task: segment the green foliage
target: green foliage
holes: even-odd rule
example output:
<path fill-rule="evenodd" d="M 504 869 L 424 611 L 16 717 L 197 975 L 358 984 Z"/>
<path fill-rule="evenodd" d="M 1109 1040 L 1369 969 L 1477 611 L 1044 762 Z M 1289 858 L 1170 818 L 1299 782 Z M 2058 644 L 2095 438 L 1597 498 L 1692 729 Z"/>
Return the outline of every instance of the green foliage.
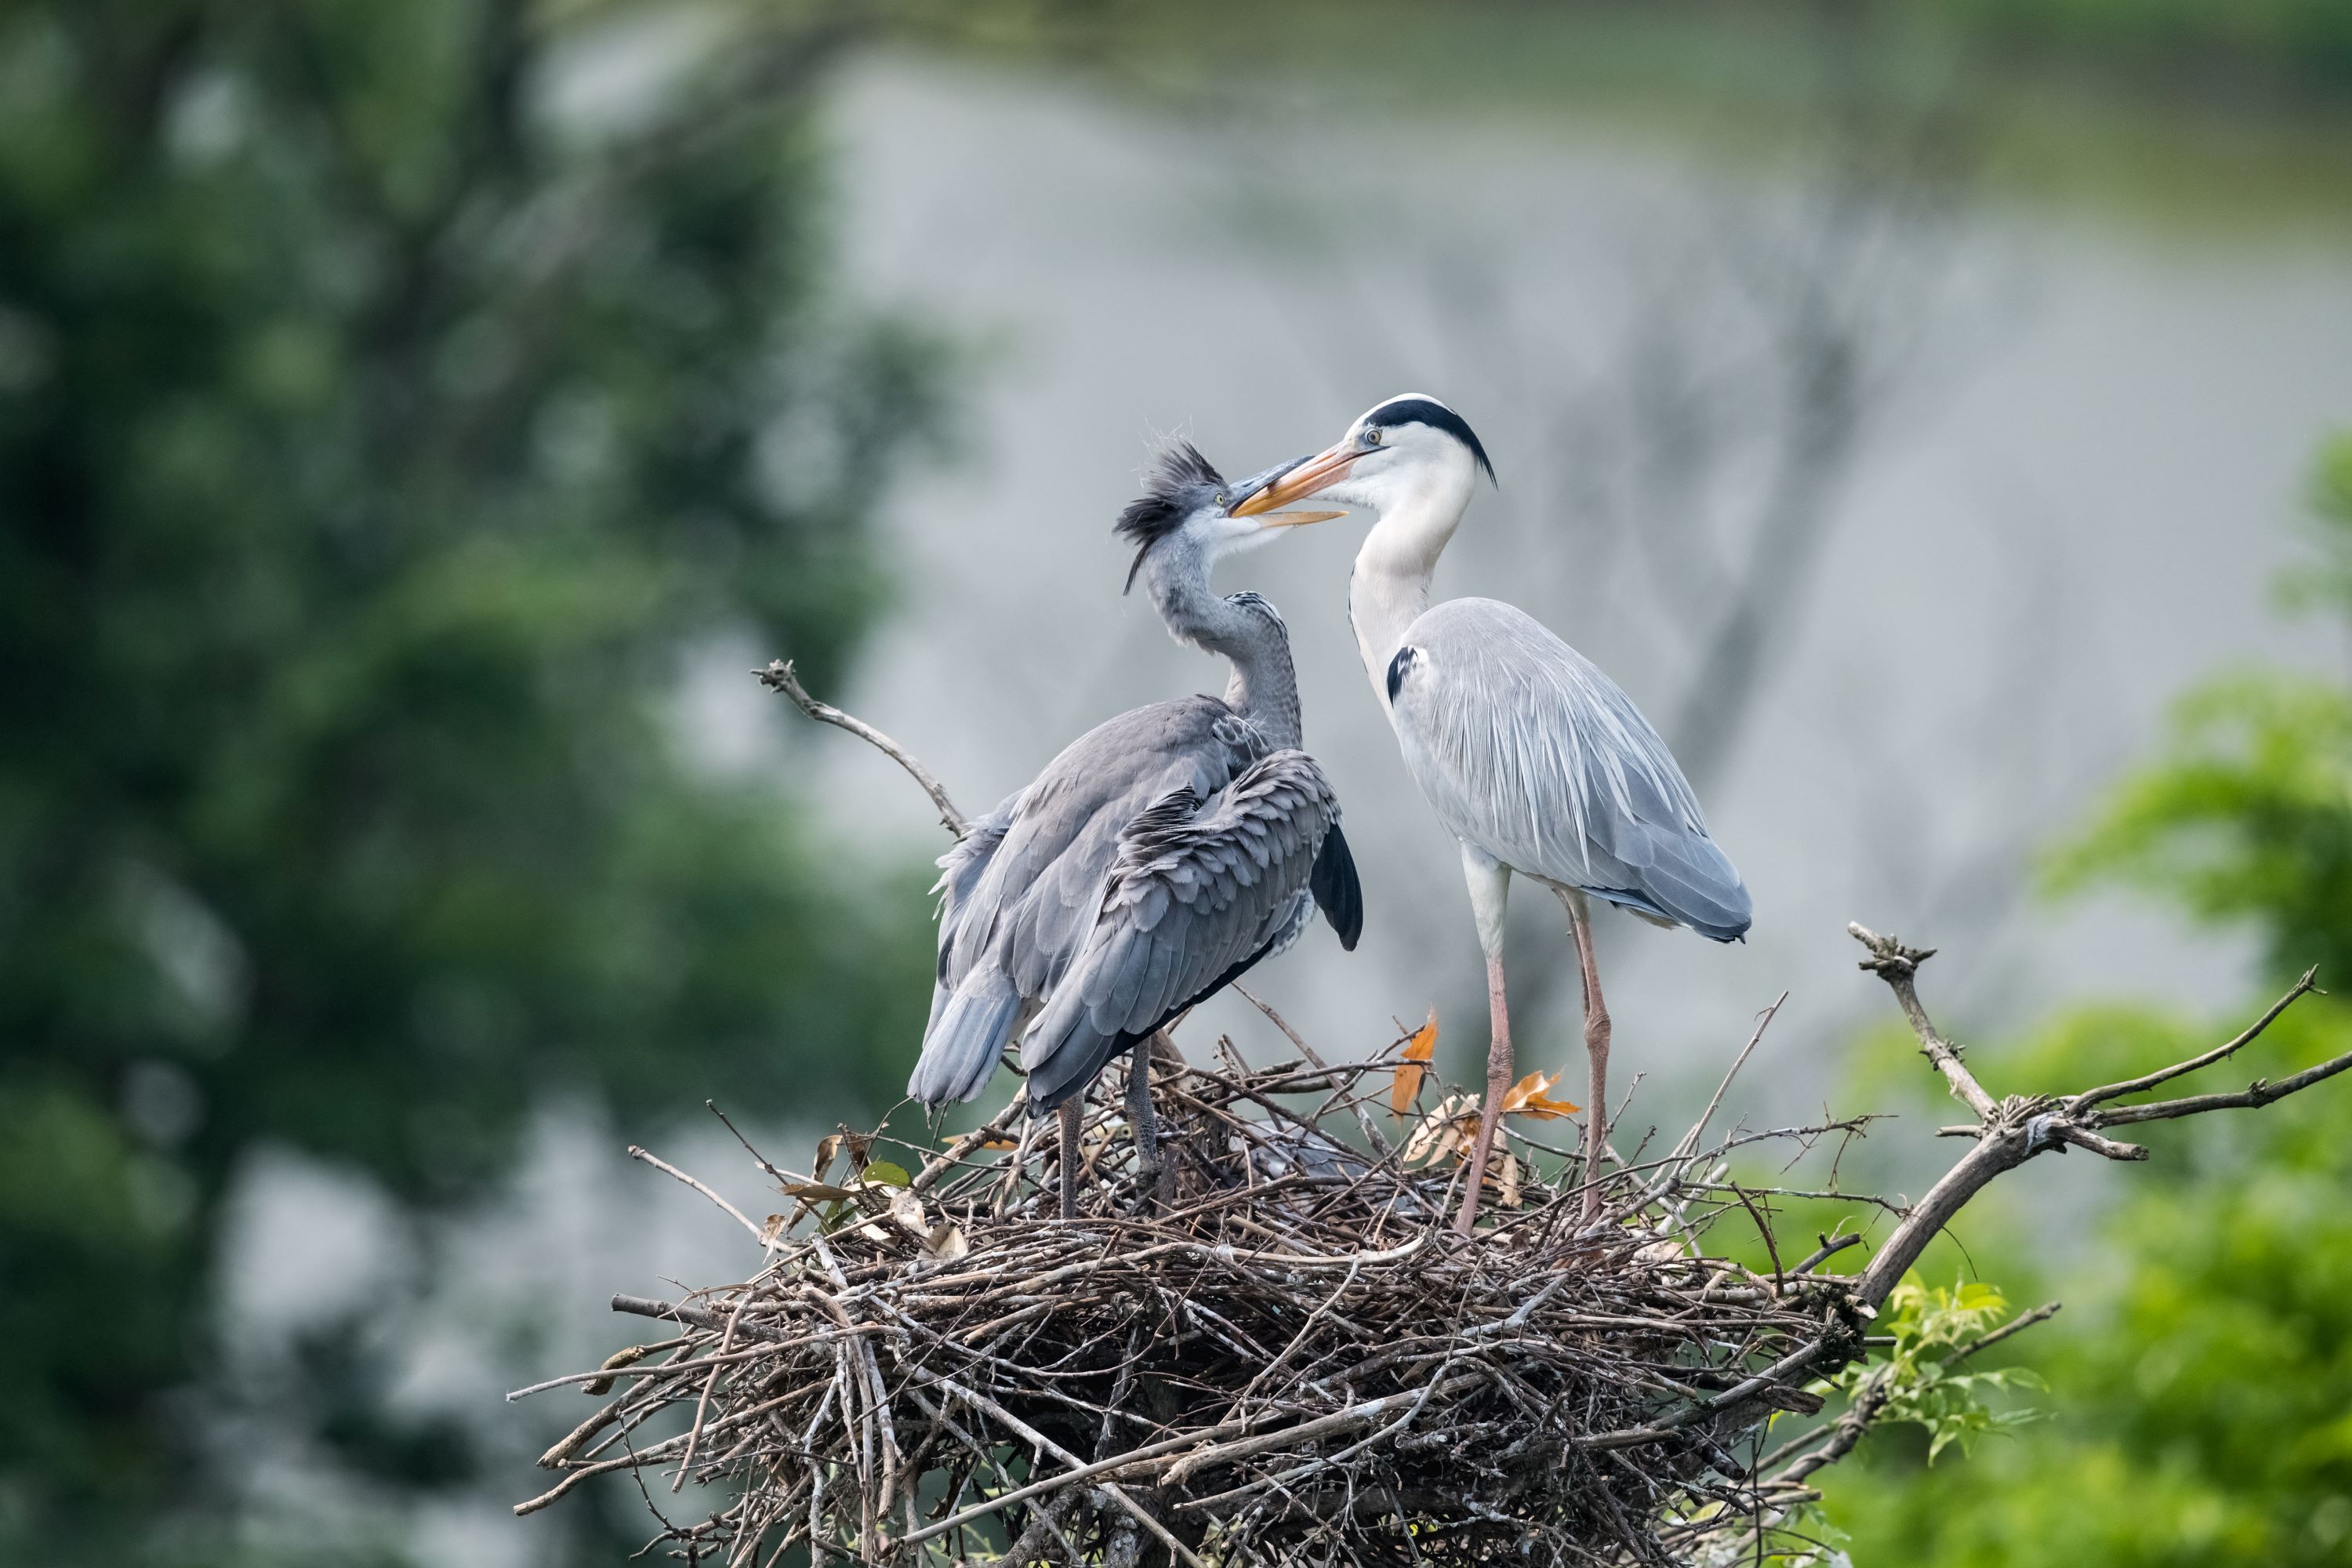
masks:
<path fill-rule="evenodd" d="M 2183 62 L 2221 55 L 2244 62 L 2266 62 L 2311 81 L 2339 87 L 2352 78 L 2352 9 L 2338 0 L 1916 0 L 1917 7 L 1931 15 L 2018 40 Z"/>
<path fill-rule="evenodd" d="M 181 1417 L 206 1356 L 206 1285 L 224 1194 L 257 1148 L 292 1148 L 354 1167 L 415 1205 L 461 1201 L 503 1167 L 530 1103 L 560 1088 L 655 1118 L 718 1094 L 750 1111 L 879 1097 L 880 1068 L 920 1026 L 922 933 L 877 922 L 835 879 L 770 791 L 691 767 L 670 736 L 670 695 L 697 646 L 725 631 L 797 656 L 816 683 L 835 675 L 884 591 L 862 525 L 884 476 L 935 419 L 933 351 L 831 300 L 799 89 L 838 37 L 772 6 L 646 114 L 614 125 L 563 121 L 543 92 L 599 7 L 482 0 L 223 6 L 182 0 L 50 0 L 0 8 L 0 1331 L 16 1349 L 15 1396 L 0 1405 L 0 1560 L 132 1563 L 160 1520 L 203 1500 Z M 322 1433 L 388 1488 L 446 1479 L 364 1397 Z M 879 964 L 904 984 L 846 984 Z"/>
<path fill-rule="evenodd" d="M 1831 1513 L 1853 1534 L 1856 1562 L 1965 1565 L 2315 1564 L 2342 1563 L 2352 1536 L 2352 1214 L 2342 1199 L 2352 1180 L 2352 1118 L 2325 1087 L 2232 1121 L 2154 1131 L 2155 1160 L 2116 1177 L 2118 1204 L 2100 1224 L 2089 1268 L 2074 1247 L 2045 1264 L 2067 1312 L 2012 1342 L 2049 1384 L 2050 1420 L 1931 1473 L 1898 1444 L 1864 1447 L 1859 1465 L 1824 1476 Z M 2215 1037 L 2158 1019 L 2114 1011 L 2062 1021 L 2022 1051 L 1986 1057 L 1985 1070 L 2006 1082 L 2090 1082 L 2119 1058 L 2145 1069 Z M 2352 1048 L 2352 1012 L 2306 999 L 2274 1026 L 2234 1078 L 2269 1074 Z M 2025 1253 L 2059 1238 L 2032 1235 L 2031 1215 L 2011 1218 L 2008 1238 L 1974 1232 L 1982 1245 Z"/>
<path fill-rule="evenodd" d="M 2147 1128 L 2155 1159 L 2120 1177 L 2089 1253 L 2034 1233 L 2032 1215 L 2011 1210 L 2008 1237 L 1978 1237 L 1994 1248 L 2042 1258 L 2070 1309 L 2056 1323 L 2016 1342 L 2052 1388 L 2053 1419 L 1960 1465 L 1928 1469 L 1896 1446 L 1864 1447 L 1862 1464 L 1826 1478 L 1830 1510 L 1853 1534 L 1855 1561 L 1947 1567 L 2311 1568 L 2352 1561 L 2352 1104 L 2337 1082 L 2254 1111 Z M 2126 781 L 2098 822 L 2053 862 L 2062 887 L 2115 879 L 2169 897 L 2200 917 L 2252 924 L 2280 977 L 2317 962 L 2323 985 L 2352 971 L 2352 691 L 2286 676 L 2242 676 L 2190 695 L 2168 757 Z M 2243 1017 L 2191 1024 L 2139 1008 L 2076 1009 L 1985 1067 L 1994 1080 L 2030 1089 L 2103 1081 L 2180 1058 L 2242 1027 Z M 2272 1076 L 2352 1050 L 2352 1008 L 2306 997 L 2238 1058 L 2180 1088 Z M 2317 489 L 2332 549 L 2352 537 L 2352 442 L 2328 447 Z M 2306 579 L 2310 595 L 2352 611 L 2340 572 Z"/>
<path fill-rule="evenodd" d="M 2098 879 L 2118 880 L 2170 896 L 2206 919 L 2254 921 L 2263 931 L 2273 972 L 2291 974 L 2316 963 L 2326 974 L 2352 973 L 2352 693 L 2312 679 L 2251 674 L 2201 688 L 2178 705 L 2173 742 L 2161 760 L 2127 779 L 2090 833 L 2052 858 L 2053 886 L 2067 890 Z"/>
<path fill-rule="evenodd" d="M 1952 1288 L 1926 1286 L 1914 1273 L 1891 1291 L 1874 1327 L 1896 1342 L 1864 1364 L 1853 1365 L 1816 1386 L 1818 1392 L 1858 1395 L 1867 1383 L 1883 1400 L 1878 1426 L 1913 1425 L 1927 1433 L 1928 1464 L 1956 1441 L 1966 1453 L 1979 1436 L 2035 1420 L 2038 1413 L 2027 1408 L 1997 1407 L 1987 1401 L 1988 1392 L 2042 1386 L 2039 1376 L 2027 1368 L 1979 1368 L 1960 1372 L 1958 1358 L 2011 1316 L 2008 1300 L 1998 1287 L 1983 1282 L 1956 1281 Z"/>

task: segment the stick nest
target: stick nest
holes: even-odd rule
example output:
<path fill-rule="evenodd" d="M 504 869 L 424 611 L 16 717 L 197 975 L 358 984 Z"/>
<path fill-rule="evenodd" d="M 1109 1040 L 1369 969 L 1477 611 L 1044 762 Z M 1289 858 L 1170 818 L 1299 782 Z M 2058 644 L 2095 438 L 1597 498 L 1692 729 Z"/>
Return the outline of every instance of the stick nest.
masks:
<path fill-rule="evenodd" d="M 843 1559 L 871 1563 L 1659 1563 L 1686 1562 L 1760 1506 L 1733 1450 L 1755 1438 L 1772 1409 L 1819 1409 L 1799 1373 L 1860 1354 L 1860 1320 L 1833 1281 L 1755 1273 L 1703 1249 L 1717 1215 L 1749 1212 L 1719 1184 L 1725 1143 L 1612 1169 L 1597 1221 L 1587 1223 L 1580 1162 L 1519 1134 L 1490 1170 L 1481 1229 L 1466 1241 L 1447 1227 L 1465 1170 L 1446 1134 L 1468 1097 L 1444 1096 L 1401 1150 L 1365 1109 L 1366 1082 L 1386 1090 L 1393 1063 L 1246 1069 L 1225 1049 L 1231 1071 L 1162 1068 L 1155 1079 L 1168 1174 L 1146 1194 L 1111 1073 L 1084 1129 L 1080 1220 L 1060 1222 L 1051 1128 L 1012 1112 L 910 1173 L 869 1139 L 829 1138 L 813 1180 L 762 1163 L 794 1204 L 764 1228 L 767 1263 L 752 1279 L 669 1303 L 615 1297 L 615 1308 L 668 1320 L 680 1332 L 572 1378 L 607 1402 L 541 1461 L 567 1474 L 529 1512 L 600 1473 L 635 1469 L 674 1556 L 734 1564 Z M 721 1484 L 723 1502 L 695 1522 L 673 1522 L 670 1495 L 687 1481 Z"/>

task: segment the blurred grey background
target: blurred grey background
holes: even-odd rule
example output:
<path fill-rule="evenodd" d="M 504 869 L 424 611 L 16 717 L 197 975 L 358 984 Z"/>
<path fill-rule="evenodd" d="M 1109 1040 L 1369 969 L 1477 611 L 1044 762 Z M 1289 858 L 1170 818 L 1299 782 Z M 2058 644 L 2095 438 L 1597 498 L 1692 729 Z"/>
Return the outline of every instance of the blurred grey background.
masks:
<path fill-rule="evenodd" d="M 915 1055 L 938 825 L 917 789 L 870 748 L 801 720 L 748 673 L 775 656 L 926 760 L 968 811 L 986 808 L 1104 716 L 1222 679 L 1129 597 L 1109 525 L 1157 443 L 1183 436 L 1234 473 L 1324 446 L 1370 403 L 1409 389 L 1446 399 L 1477 428 L 1499 468 L 1444 559 L 1438 591 L 1515 601 L 1609 669 L 1670 737 L 1757 902 L 1744 946 L 1604 921 L 1622 1081 L 1641 1072 L 1636 1124 L 1700 1099 L 1769 1002 L 1791 994 L 1736 1106 L 1752 1121 L 1801 1116 L 1834 1097 L 1885 998 L 1853 965 L 1848 919 L 1938 946 L 1938 1015 L 1962 1037 L 2010 1028 L 2063 999 L 2126 992 L 2205 1009 L 2245 994 L 2255 951 L 2113 898 L 2039 901 L 2034 858 L 2154 737 L 2192 677 L 2249 659 L 2341 671 L 2339 637 L 2272 614 L 2272 584 L 2298 552 L 2308 453 L 2352 412 L 2351 73 L 2330 6 L 2125 4 L 1412 5 L 544 5 L 440 0 L 387 22 L 308 5 L 247 19 L 188 6 L 28 6 L 0 26 L 8 262 L 0 266 L 0 460 L 22 500 L 0 570 L 22 692 L 5 780 L 5 1101 L 42 1132 L 0 1187 L 0 1257 L 49 1369 L 0 1487 L 0 1543 L 76 1540 L 86 1562 L 617 1562 L 637 1526 L 634 1496 L 513 1519 L 537 1453 L 587 1409 L 573 1394 L 509 1406 L 497 1391 L 589 1364 L 635 1333 L 602 1307 L 756 1266 L 734 1222 L 621 1152 L 645 1142 L 760 1215 L 777 1205 L 700 1101 L 723 1102 L 787 1165 L 837 1121 L 871 1121 Z M 1344 626 L 1355 517 L 1307 531 L 1223 569 L 1288 617 L 1314 749 L 1341 791 L 1369 910 L 1354 955 L 1317 931 L 1251 984 L 1326 1051 L 1365 1056 L 1434 1007 L 1455 1073 L 1484 1056 L 1480 973 L 1455 853 L 1407 783 Z M 1576 981 L 1555 908 L 1522 897 L 1509 934 L 1522 1064 L 1578 1072 Z M 340 702 L 401 745 L 185 805 L 175 746 L 260 768 Z M 206 599 L 188 559 L 243 561 L 281 512 L 297 558 L 369 576 L 414 542 L 433 574 L 341 600 L 305 578 Z M 72 806 L 119 789 L 128 806 L 79 875 L 43 869 Z M 291 602 L 316 613 L 285 689 L 236 639 Z M 1187 1023 L 1181 1045 L 1286 1048 L 1231 995 Z M 436 768 L 503 795 L 421 791 L 400 835 L 350 826 Z M 440 294 L 368 291 L 441 245 L 476 268 Z M 469 904 L 431 896 L 527 839 L 535 860 Z M 199 375 L 186 324 L 215 309 L 243 327 Z M 108 166 L 84 124 L 134 124 L 151 163 Z M 47 947 L 69 884 L 108 935 Z M 658 831 L 604 833 L 597 802 L 644 795 Z M 81 1314 L 98 1301 L 154 1304 L 117 1344 Z M 276 321 L 285 298 L 338 302 L 335 334 Z M 288 834 L 240 861 L 218 836 L 250 817 Z M 105 529 L 44 529 L 112 484 Z M 747 136 L 714 81 L 782 112 Z M 88 627 L 119 621 L 134 657 L 90 654 Z M 142 420 L 185 373 L 189 405 Z"/>

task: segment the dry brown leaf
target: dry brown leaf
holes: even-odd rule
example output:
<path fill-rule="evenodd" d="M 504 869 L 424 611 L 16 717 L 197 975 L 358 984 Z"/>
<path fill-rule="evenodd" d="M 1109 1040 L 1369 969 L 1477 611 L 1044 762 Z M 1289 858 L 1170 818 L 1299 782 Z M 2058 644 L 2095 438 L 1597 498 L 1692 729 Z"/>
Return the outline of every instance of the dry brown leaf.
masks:
<path fill-rule="evenodd" d="M 1548 1091 L 1559 1082 L 1560 1073 L 1546 1074 L 1539 1071 L 1526 1075 L 1507 1092 L 1502 1107 L 1503 1114 L 1521 1114 L 1538 1120 L 1552 1120 L 1578 1112 L 1581 1108 L 1570 1101 L 1550 1099 Z"/>
<path fill-rule="evenodd" d="M 910 1234 L 918 1237 L 925 1237 L 931 1226 L 920 1199 L 908 1190 L 898 1189 L 890 1199 L 887 1211 L 893 1219 Z"/>
<path fill-rule="evenodd" d="M 1402 1160 L 1408 1164 L 1432 1163 L 1444 1158 L 1465 1159 L 1475 1135 L 1479 1117 L 1477 1098 L 1465 1092 L 1446 1096 L 1436 1110 L 1423 1118 L 1407 1142 Z"/>
<path fill-rule="evenodd" d="M 1019 1147 L 1017 1140 L 1003 1138 L 992 1138 L 982 1142 L 978 1146 L 981 1150 L 994 1151 L 1013 1151 Z"/>
<path fill-rule="evenodd" d="M 634 1365 L 649 1353 L 649 1347 L 641 1344 L 627 1347 L 606 1358 L 599 1370 L 610 1372 Z M 610 1393 L 615 1382 L 612 1377 L 601 1377 L 583 1384 L 583 1392 L 593 1397 L 600 1397 Z"/>
<path fill-rule="evenodd" d="M 1408 1113 L 1418 1093 L 1428 1063 L 1432 1061 L 1438 1035 L 1438 1021 L 1433 1007 L 1425 1024 L 1411 1035 L 1402 1052 L 1402 1063 L 1394 1070 L 1391 1097 L 1392 1114 L 1401 1117 Z"/>
<path fill-rule="evenodd" d="M 1521 1193 L 1519 1164 L 1515 1156 L 1506 1151 L 1498 1149 L 1494 1152 L 1497 1158 L 1490 1161 L 1490 1168 L 1498 1164 L 1500 1168 L 1497 1183 L 1500 1192 L 1500 1203 L 1502 1206 L 1515 1208 L 1520 1205 Z"/>
<path fill-rule="evenodd" d="M 812 1202 L 835 1202 L 849 1200 L 858 1196 L 857 1190 L 818 1182 L 787 1184 L 782 1190 L 784 1195 Z"/>

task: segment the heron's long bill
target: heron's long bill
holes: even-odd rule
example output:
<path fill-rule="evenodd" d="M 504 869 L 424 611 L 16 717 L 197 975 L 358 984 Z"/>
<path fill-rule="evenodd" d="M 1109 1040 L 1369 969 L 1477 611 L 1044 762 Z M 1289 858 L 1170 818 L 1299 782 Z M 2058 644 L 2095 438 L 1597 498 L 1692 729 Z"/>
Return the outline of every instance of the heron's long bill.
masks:
<path fill-rule="evenodd" d="M 1345 442 L 1332 447 L 1303 462 L 1234 509 L 1234 516 L 1255 516 L 1311 495 L 1339 479 L 1364 450 Z M 1336 511 L 1300 516 L 1302 521 L 1321 521 L 1345 514 Z"/>

